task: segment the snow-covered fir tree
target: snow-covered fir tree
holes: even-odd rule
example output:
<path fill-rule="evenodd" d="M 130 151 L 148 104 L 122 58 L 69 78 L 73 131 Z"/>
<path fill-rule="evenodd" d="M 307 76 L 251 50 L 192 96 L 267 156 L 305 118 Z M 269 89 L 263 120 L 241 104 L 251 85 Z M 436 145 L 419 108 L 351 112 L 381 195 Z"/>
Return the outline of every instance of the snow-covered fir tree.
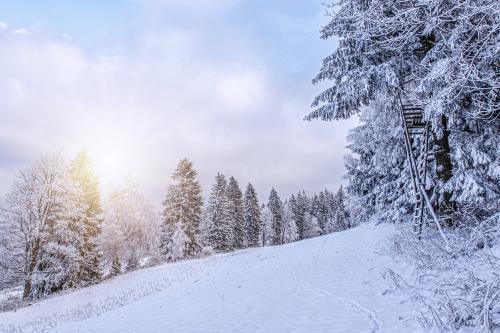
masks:
<path fill-rule="evenodd" d="M 273 243 L 273 215 L 268 206 L 263 204 L 261 208 L 261 214 L 262 234 L 261 238 L 262 244 L 262 246 L 272 245 Z"/>
<path fill-rule="evenodd" d="M 283 212 L 284 210 L 283 221 L 283 243 L 290 243 L 299 240 L 298 228 L 297 227 L 295 220 L 293 219 L 293 215 L 291 207 L 289 202 L 285 202 Z"/>
<path fill-rule="evenodd" d="M 319 226 L 321 230 L 321 234 L 325 234 L 326 232 L 326 227 L 329 217 L 329 204 L 328 200 L 327 193 L 326 191 L 321 191 L 318 196 L 318 204 L 316 216 Z"/>
<path fill-rule="evenodd" d="M 185 253 L 186 251 L 186 247 L 189 241 L 189 238 L 182 227 L 181 223 L 177 223 L 175 226 L 174 232 L 168 243 L 167 247 L 168 259 L 173 261 L 184 258 Z"/>
<path fill-rule="evenodd" d="M 348 229 L 351 227 L 350 222 L 350 217 L 345 204 L 345 196 L 342 185 L 340 187 L 334 198 L 335 200 L 335 206 L 336 208 L 334 214 L 336 229 L 340 231 Z"/>
<path fill-rule="evenodd" d="M 100 195 L 98 185 L 98 180 L 92 168 L 92 163 L 90 157 L 86 151 L 83 149 L 71 163 L 70 168 L 71 179 L 82 191 L 82 199 L 79 203 L 85 212 L 83 220 L 79 222 L 83 225 L 83 247 L 79 250 L 84 258 L 80 274 L 80 280 L 88 284 L 99 282 L 102 277 L 102 273 L 100 265 L 101 259 L 101 253 L 98 248 L 97 239 L 100 234 L 102 219 L 102 212 Z"/>
<path fill-rule="evenodd" d="M 116 256 L 113 256 L 111 267 L 109 275 L 111 277 L 121 274 L 122 270 L 122 264 L 119 256 L 118 255 L 114 255 Z"/>
<path fill-rule="evenodd" d="M 233 228 L 233 247 L 236 249 L 240 249 L 245 247 L 247 242 L 246 239 L 246 232 L 244 222 L 244 211 L 243 206 L 242 193 L 238 183 L 234 177 L 230 177 L 227 187 L 227 194 L 229 206 L 229 217 L 231 221 Z"/>
<path fill-rule="evenodd" d="M 202 204 L 201 187 L 197 179 L 197 173 L 193 166 L 192 162 L 187 159 L 182 159 L 178 164 L 172 176 L 173 184 L 169 186 L 166 197 L 163 203 L 161 247 L 164 255 L 168 255 L 168 244 L 175 230 L 176 223 L 180 223 L 185 233 L 189 238 L 185 251 L 185 256 L 192 256 L 198 254 L 201 250 L 199 229 L 202 211 Z"/>
<path fill-rule="evenodd" d="M 498 44 L 498 5 L 494 0 L 482 1 L 448 1 L 437 6 L 431 1 L 368 2 L 360 0 L 349 0 L 331 8 L 332 21 L 322 29 L 322 38 L 339 38 L 339 47 L 325 59 L 321 70 L 313 82 L 328 80 L 335 83 L 316 98 L 313 105 L 316 109 L 307 118 L 325 120 L 344 119 L 361 112 L 363 107 L 371 107 L 380 95 L 385 98 L 385 112 L 397 114 L 399 91 L 404 81 L 411 77 L 414 84 L 409 97 L 425 105 L 424 117 L 431 125 L 434 162 L 428 176 L 435 185 L 430 196 L 436 209 L 451 228 L 467 214 L 451 214 L 455 211 L 468 210 L 473 204 L 477 217 L 484 218 L 498 211 L 500 190 L 498 178 L 499 153 L 491 147 L 499 147 L 500 136 L 497 121 L 499 113 L 497 94 L 500 79 L 496 73 L 496 48 Z M 393 186 L 404 181 L 407 171 L 396 174 L 394 170 L 400 156 L 396 151 L 384 164 L 389 164 L 392 168 L 372 172 L 364 167 L 364 181 L 381 177 Z M 377 205 L 390 190 L 383 188 L 384 193 L 373 192 L 372 211 L 381 212 Z M 391 120 L 384 131 L 395 137 L 400 125 Z M 363 134 L 378 139 L 384 134 L 366 127 Z M 354 150 L 363 150 L 366 145 L 372 145 L 371 140 L 354 140 L 358 145 Z M 353 178 L 359 167 L 353 164 L 351 170 Z M 380 145 L 382 151 L 391 152 Z M 360 168 L 367 161 L 361 160 Z M 392 179 L 387 175 L 397 175 Z"/>
<path fill-rule="evenodd" d="M 311 198 L 311 201 L 309 207 L 309 212 L 312 216 L 317 217 L 320 204 L 319 201 L 318 195 L 317 194 L 313 194 L 315 195 Z"/>
<path fill-rule="evenodd" d="M 227 182 L 225 176 L 220 173 L 216 176 L 208 202 L 207 209 L 207 220 L 209 227 L 209 243 L 216 251 L 229 251 L 233 249 L 233 227 L 230 212 L 230 205 L 227 193 Z"/>
<path fill-rule="evenodd" d="M 319 225 L 317 218 L 313 216 L 310 212 L 306 212 L 304 220 L 304 236 L 303 234 L 304 239 L 320 236 L 322 231 Z"/>
<path fill-rule="evenodd" d="M 261 245 L 261 241 L 260 241 L 262 230 L 261 211 L 259 205 L 257 194 L 252 184 L 250 182 L 246 188 L 244 195 L 244 225 L 246 230 L 247 242 L 248 247 L 255 247 Z"/>
<path fill-rule="evenodd" d="M 267 205 L 272 215 L 272 245 L 283 244 L 283 205 L 281 200 L 278 195 L 277 191 L 272 187 L 269 197 Z"/>

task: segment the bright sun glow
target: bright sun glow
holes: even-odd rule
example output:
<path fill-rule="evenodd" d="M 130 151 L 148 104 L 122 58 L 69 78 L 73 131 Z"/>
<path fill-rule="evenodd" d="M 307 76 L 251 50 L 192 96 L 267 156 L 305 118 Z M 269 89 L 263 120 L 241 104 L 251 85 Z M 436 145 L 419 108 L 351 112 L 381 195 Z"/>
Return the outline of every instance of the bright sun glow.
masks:
<path fill-rule="evenodd" d="M 112 183 L 120 183 L 128 176 L 132 174 L 132 153 L 131 153 L 133 146 L 127 139 L 127 137 L 115 132 L 108 132 L 105 134 L 98 135 L 90 140 L 86 148 L 91 156 L 94 166 L 94 170 L 99 177 L 101 182 L 105 184 Z"/>

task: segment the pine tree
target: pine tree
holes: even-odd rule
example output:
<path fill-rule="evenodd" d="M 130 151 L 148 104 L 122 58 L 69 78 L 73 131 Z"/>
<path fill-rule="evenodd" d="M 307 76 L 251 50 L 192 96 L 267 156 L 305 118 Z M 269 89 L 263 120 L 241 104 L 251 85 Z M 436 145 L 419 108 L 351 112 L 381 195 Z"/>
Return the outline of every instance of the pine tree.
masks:
<path fill-rule="evenodd" d="M 308 212 L 306 212 L 304 222 L 304 239 L 316 237 L 320 235 L 321 235 L 322 230 L 319 226 L 317 218 L 312 215 Z"/>
<path fill-rule="evenodd" d="M 309 208 L 309 212 L 313 217 L 317 217 L 318 215 L 319 208 L 320 204 L 319 199 L 317 194 L 314 194 L 314 195 L 311 200 L 311 203 Z"/>
<path fill-rule="evenodd" d="M 304 239 L 305 217 L 306 213 L 310 210 L 310 201 L 305 192 L 305 191 L 297 193 L 295 209 L 292 212 L 294 218 L 298 229 L 299 239 Z"/>
<path fill-rule="evenodd" d="M 262 236 L 262 246 L 272 245 L 273 243 L 273 215 L 268 206 L 263 204 L 261 208 L 261 212 Z"/>
<path fill-rule="evenodd" d="M 163 204 L 163 215 L 162 228 L 161 247 L 164 254 L 168 256 L 168 244 L 175 230 L 176 223 L 180 223 L 185 233 L 189 238 L 185 251 L 186 256 L 192 256 L 198 254 L 201 249 L 199 240 L 200 236 L 199 228 L 201 217 L 202 204 L 201 187 L 197 179 L 197 172 L 194 170 L 192 162 L 187 159 L 183 159 L 179 163 L 172 176 L 173 184 L 169 186 L 166 198 Z"/>
<path fill-rule="evenodd" d="M 244 196 L 244 224 L 246 229 L 247 241 L 247 246 L 252 247 L 260 246 L 260 238 L 262 230 L 261 212 L 256 192 L 252 184 L 250 182 L 246 188 Z"/>
<path fill-rule="evenodd" d="M 284 210 L 283 223 L 284 223 L 283 240 L 284 243 L 290 243 L 298 240 L 299 238 L 298 229 L 295 220 L 293 219 L 293 215 L 291 207 L 289 202 L 285 202 L 284 206 Z"/>
<path fill-rule="evenodd" d="M 340 186 L 339 190 L 335 196 L 336 206 L 335 218 L 337 229 L 341 231 L 341 230 L 345 230 L 350 228 L 350 224 L 348 218 L 348 214 L 346 210 L 346 206 L 344 201 L 345 197 L 344 192 L 342 186 Z"/>
<path fill-rule="evenodd" d="M 97 177 L 93 171 L 91 159 L 86 151 L 82 150 L 72 162 L 70 168 L 71 180 L 82 190 L 82 196 L 79 203 L 84 210 L 84 216 L 80 222 L 83 226 L 83 246 L 79 250 L 83 258 L 83 265 L 82 265 L 79 279 L 85 284 L 98 283 L 102 278 L 102 273 L 100 263 L 102 254 L 99 251 L 96 240 L 99 236 L 101 231 L 102 215 L 102 211 Z"/>
<path fill-rule="evenodd" d="M 450 228 L 455 224 L 449 217 L 454 210 L 468 209 L 473 204 L 481 219 L 498 212 L 500 191 L 496 174 L 499 156 L 492 147 L 500 146 L 497 123 L 491 120 L 499 117 L 497 88 L 499 84 L 496 61 L 498 38 L 498 14 L 493 0 L 464 2 L 457 0 L 448 1 L 437 6 L 433 1 L 368 2 L 363 0 L 345 0 L 331 12 L 332 20 L 322 29 L 322 39 L 339 38 L 339 46 L 324 61 L 320 72 L 313 83 L 329 80 L 334 83 L 316 98 L 313 104 L 315 110 L 309 114 L 308 119 L 336 120 L 348 118 L 363 111 L 364 107 L 373 108 L 373 104 L 381 95 L 386 101 L 384 108 L 375 107 L 376 117 L 390 119 L 383 131 L 363 125 L 363 135 L 370 135 L 378 141 L 385 133 L 393 137 L 401 134 L 398 113 L 399 93 L 409 78 L 413 81 L 407 97 L 425 106 L 424 116 L 430 125 L 434 157 L 434 162 L 427 175 L 435 186 L 430 196 L 437 211 Z M 367 148 L 373 144 L 371 140 L 357 140 L 357 145 L 352 148 L 366 151 L 369 155 L 353 155 L 354 160 L 359 156 L 358 164 L 350 163 L 350 177 L 362 176 L 359 192 L 373 195 L 370 208 L 376 213 L 383 213 L 389 210 L 379 201 L 395 201 L 388 187 L 379 186 L 384 193 L 369 193 L 379 177 L 393 188 L 404 182 L 406 191 L 412 191 L 407 175 L 408 164 L 401 164 L 398 153 L 391 155 L 389 148 L 379 145 L 382 151 L 388 153 L 384 160 L 376 159 L 373 164 L 388 164 L 390 168 L 369 169 L 364 167 L 376 156 Z M 403 165 L 405 172 L 396 172 Z M 461 218 L 464 214 L 457 213 L 454 217 Z M 390 209 L 395 215 L 398 209 Z"/>
<path fill-rule="evenodd" d="M 110 274 L 108 275 L 111 277 L 121 274 L 122 270 L 122 265 L 119 256 L 115 255 L 113 257 Z"/>
<path fill-rule="evenodd" d="M 329 205 L 327 195 L 327 191 L 325 190 L 326 191 L 321 191 L 318 197 L 318 208 L 316 217 L 318 221 L 319 226 L 321 230 L 321 234 L 325 234 L 326 232 L 326 227 L 329 217 Z"/>
<path fill-rule="evenodd" d="M 229 204 L 229 217 L 232 223 L 233 229 L 233 247 L 236 249 L 240 249 L 246 247 L 246 236 L 244 222 L 244 213 L 242 197 L 242 193 L 236 180 L 234 177 L 230 177 L 227 187 L 227 193 Z"/>
<path fill-rule="evenodd" d="M 214 249 L 220 251 L 229 251 L 233 249 L 233 227 L 231 221 L 229 200 L 227 194 L 227 182 L 225 176 L 219 173 L 216 177 L 209 199 L 207 210 L 207 217 L 209 220 L 210 229 L 209 234 L 209 242 Z"/>
<path fill-rule="evenodd" d="M 268 202 L 268 207 L 271 212 L 272 216 L 272 245 L 283 244 L 283 205 L 281 200 L 278 195 L 276 190 L 272 187 L 270 194 Z"/>
<path fill-rule="evenodd" d="M 168 254 L 168 259 L 174 261 L 184 258 L 187 249 L 186 246 L 189 242 L 189 238 L 184 231 L 182 227 L 181 223 L 176 223 L 175 229 L 170 240 L 169 240 L 167 252 Z"/>

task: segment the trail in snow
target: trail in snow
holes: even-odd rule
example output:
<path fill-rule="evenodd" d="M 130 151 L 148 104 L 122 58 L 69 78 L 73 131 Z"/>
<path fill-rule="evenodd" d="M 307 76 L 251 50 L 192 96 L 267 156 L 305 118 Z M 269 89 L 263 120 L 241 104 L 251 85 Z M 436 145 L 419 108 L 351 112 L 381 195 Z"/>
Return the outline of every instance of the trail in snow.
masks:
<path fill-rule="evenodd" d="M 368 317 L 369 320 L 373 323 L 373 327 L 370 333 L 380 333 L 382 325 L 376 314 L 371 310 L 367 308 L 360 305 L 359 303 L 352 300 L 348 300 L 323 289 L 315 287 L 307 283 L 302 282 L 302 286 L 317 293 L 327 297 L 332 298 L 339 302 L 346 304 L 350 306 Z"/>
<path fill-rule="evenodd" d="M 387 239 L 393 232 L 393 226 L 365 225 L 352 230 L 280 246 L 251 249 L 199 259 L 163 265 L 122 275 L 95 286 L 45 300 L 17 311 L 0 314 L 0 332 L 54 332 L 63 333 L 86 332 L 133 333 L 194 332 L 362 332 L 415 332 L 419 329 L 413 321 L 405 320 L 412 316 L 415 305 L 407 301 L 396 293 L 385 293 L 388 286 L 381 276 L 380 267 L 399 268 L 391 259 L 374 253 L 380 240 Z"/>

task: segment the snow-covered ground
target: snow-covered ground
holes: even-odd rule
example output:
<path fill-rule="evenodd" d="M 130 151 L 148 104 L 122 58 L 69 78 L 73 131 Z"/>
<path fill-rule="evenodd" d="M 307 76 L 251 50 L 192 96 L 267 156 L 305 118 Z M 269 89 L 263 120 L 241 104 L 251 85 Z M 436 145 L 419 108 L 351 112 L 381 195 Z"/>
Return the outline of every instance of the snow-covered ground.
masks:
<path fill-rule="evenodd" d="M 421 330 L 413 317 L 418 306 L 396 291 L 392 291 L 381 275 L 388 267 L 401 272 L 405 268 L 388 257 L 375 253 L 382 240 L 387 240 L 395 229 L 390 225 L 363 225 L 355 229 L 281 246 L 251 249 L 199 259 L 163 265 L 122 275 L 93 287 L 50 298 L 14 312 L 0 313 L 0 332 L 121 332 L 298 332 L 413 332 Z"/>

